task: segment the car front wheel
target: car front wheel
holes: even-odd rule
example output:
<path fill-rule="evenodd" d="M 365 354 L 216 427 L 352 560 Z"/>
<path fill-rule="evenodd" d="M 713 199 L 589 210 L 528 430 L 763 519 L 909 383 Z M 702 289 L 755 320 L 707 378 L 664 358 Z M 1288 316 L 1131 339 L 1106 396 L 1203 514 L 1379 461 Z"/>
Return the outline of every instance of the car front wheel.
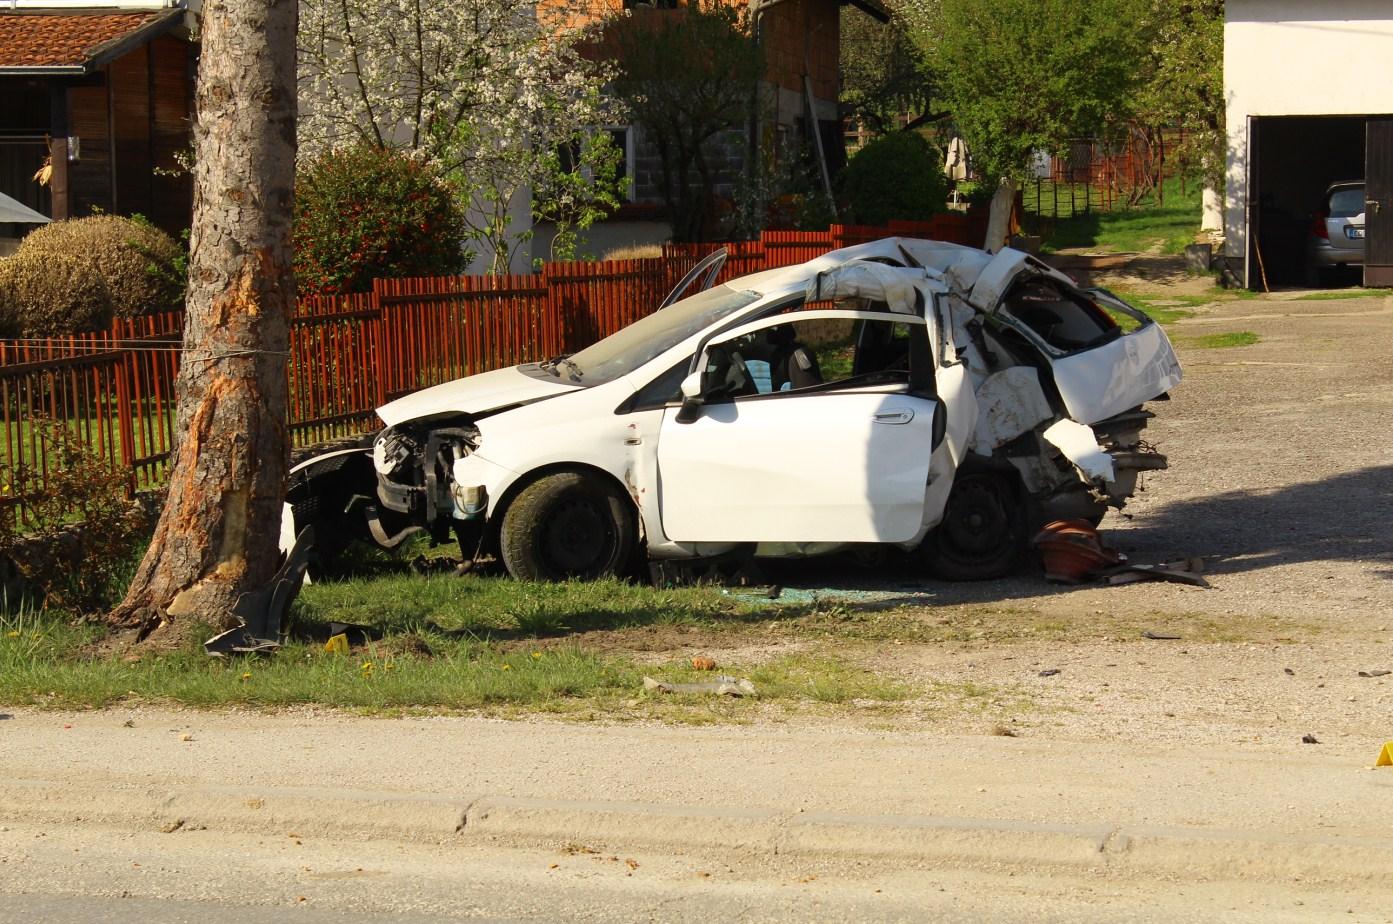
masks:
<path fill-rule="evenodd" d="M 1004 474 L 992 471 L 960 472 L 949 495 L 942 521 L 926 538 L 920 549 L 927 567 L 936 576 L 949 580 L 982 580 L 1005 576 L 1019 565 L 1026 543 L 1027 515 L 1017 481 Z"/>
<path fill-rule="evenodd" d="M 626 568 L 634 549 L 635 527 L 631 503 L 616 487 L 599 477 L 578 472 L 561 472 L 540 478 L 522 490 L 507 508 L 501 525 L 499 543 L 503 563 L 513 577 L 523 580 L 557 581 L 575 578 L 588 580 L 618 574 Z"/>

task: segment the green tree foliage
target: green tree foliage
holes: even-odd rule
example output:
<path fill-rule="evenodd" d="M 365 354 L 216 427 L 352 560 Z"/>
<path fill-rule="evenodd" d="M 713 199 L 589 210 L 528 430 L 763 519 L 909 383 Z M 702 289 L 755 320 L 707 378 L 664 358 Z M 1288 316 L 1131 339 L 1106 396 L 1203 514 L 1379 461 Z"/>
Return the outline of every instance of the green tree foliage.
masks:
<path fill-rule="evenodd" d="M 1171 152 L 1181 163 L 1187 174 L 1196 175 L 1215 188 L 1222 188 L 1226 146 L 1223 79 L 1224 0 L 1156 0 L 1147 28 L 1151 46 L 1146 61 L 1146 78 L 1133 100 L 1134 118 L 1148 126 L 1184 129 L 1186 139 L 1179 151 Z"/>
<path fill-rule="evenodd" d="M 842 84 L 841 101 L 843 113 L 878 135 L 901 129 L 914 129 L 947 116 L 946 111 L 936 111 L 936 78 L 929 58 L 911 35 L 910 22 L 916 8 L 905 0 L 890 6 L 891 20 L 885 24 L 848 5 L 841 9 L 840 71 Z"/>
<path fill-rule="evenodd" d="M 673 11 L 641 7 L 604 25 L 602 47 L 621 68 L 613 87 L 659 155 L 663 196 L 675 241 L 701 240 L 715 230 L 709 208 L 718 179 L 710 148 L 719 135 L 744 127 L 750 118 L 762 67 L 762 54 L 750 31 L 747 12 L 714 0 L 696 0 Z"/>
<path fill-rule="evenodd" d="M 462 273 L 469 260 L 461 245 L 466 232 L 461 205 L 433 168 L 403 153 L 362 143 L 353 147 L 324 153 L 301 168 L 297 178 L 292 238 L 297 285 L 301 294 L 324 295 L 369 291 L 373 279 Z"/>
<path fill-rule="evenodd" d="M 841 191 L 847 203 L 850 219 L 860 224 L 882 225 L 891 220 L 923 220 L 943 209 L 947 193 L 947 184 L 941 169 L 939 153 L 917 132 L 893 132 L 874 139 L 852 157 L 842 176 Z"/>
<path fill-rule="evenodd" d="M 972 149 L 975 159 L 989 174 L 1022 177 L 1033 150 L 1060 152 L 1073 137 L 1105 138 L 1117 134 L 1130 97 L 1144 75 L 1142 66 L 1148 49 L 1144 29 L 1151 0 L 941 0 L 936 7 L 928 7 L 915 36 L 935 62 L 953 118 Z"/>

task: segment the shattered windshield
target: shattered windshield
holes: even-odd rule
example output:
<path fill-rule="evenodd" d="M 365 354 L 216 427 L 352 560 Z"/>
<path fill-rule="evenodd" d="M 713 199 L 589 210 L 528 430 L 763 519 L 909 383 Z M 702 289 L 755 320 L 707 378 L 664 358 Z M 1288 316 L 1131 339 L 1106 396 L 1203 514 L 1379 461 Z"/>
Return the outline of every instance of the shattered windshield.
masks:
<path fill-rule="evenodd" d="M 564 359 L 564 366 L 576 383 L 589 386 L 603 384 L 628 374 L 669 349 L 728 315 L 757 301 L 761 296 L 756 292 L 738 290 L 722 285 L 677 302 L 630 325 L 610 336 Z"/>

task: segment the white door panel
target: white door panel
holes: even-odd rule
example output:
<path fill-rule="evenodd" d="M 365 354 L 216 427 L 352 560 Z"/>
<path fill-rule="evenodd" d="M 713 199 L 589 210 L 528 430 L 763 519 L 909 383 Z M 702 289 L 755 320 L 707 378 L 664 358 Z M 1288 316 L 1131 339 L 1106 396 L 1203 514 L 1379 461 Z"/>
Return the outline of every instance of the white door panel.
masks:
<path fill-rule="evenodd" d="M 659 489 L 664 533 L 672 541 L 755 542 L 902 542 L 915 535 L 922 521 L 936 402 L 903 394 L 855 392 L 823 392 L 740 400 L 708 406 L 692 424 L 675 422 L 676 408 L 666 411 L 658 446 Z"/>

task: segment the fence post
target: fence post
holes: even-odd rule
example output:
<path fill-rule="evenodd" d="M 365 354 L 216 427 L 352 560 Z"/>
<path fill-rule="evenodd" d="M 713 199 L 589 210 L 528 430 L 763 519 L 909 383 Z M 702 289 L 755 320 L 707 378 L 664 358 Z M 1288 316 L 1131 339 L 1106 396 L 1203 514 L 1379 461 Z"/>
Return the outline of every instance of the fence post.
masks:
<path fill-rule="evenodd" d="M 126 471 L 128 496 L 134 497 L 137 486 L 135 461 L 136 455 L 134 440 L 134 421 L 131 390 L 131 366 L 134 356 L 133 351 L 127 346 L 122 346 L 117 349 L 120 359 L 116 366 L 117 394 L 116 419 L 122 458 L 122 465 Z"/>
<path fill-rule="evenodd" d="M 372 323 L 374 328 L 371 342 L 375 344 L 376 366 L 378 373 L 375 377 L 374 397 L 375 407 L 380 407 L 387 403 L 387 392 L 386 371 L 389 365 L 391 353 L 388 347 L 389 335 L 385 315 L 385 310 L 380 297 L 380 280 L 374 279 L 369 294 L 369 308 L 376 313 Z"/>

